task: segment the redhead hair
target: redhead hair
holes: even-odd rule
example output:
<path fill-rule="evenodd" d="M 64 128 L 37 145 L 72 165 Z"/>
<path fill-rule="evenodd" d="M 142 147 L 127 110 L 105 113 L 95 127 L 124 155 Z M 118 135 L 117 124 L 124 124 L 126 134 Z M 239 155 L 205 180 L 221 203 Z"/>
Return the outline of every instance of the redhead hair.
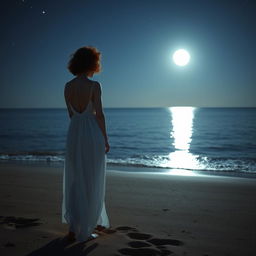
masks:
<path fill-rule="evenodd" d="M 86 46 L 79 48 L 75 53 L 71 54 L 71 58 L 68 64 L 68 69 L 73 75 L 77 75 L 81 73 L 90 72 L 97 73 L 101 71 L 100 60 L 101 54 L 97 49 L 97 48 L 90 46 Z"/>

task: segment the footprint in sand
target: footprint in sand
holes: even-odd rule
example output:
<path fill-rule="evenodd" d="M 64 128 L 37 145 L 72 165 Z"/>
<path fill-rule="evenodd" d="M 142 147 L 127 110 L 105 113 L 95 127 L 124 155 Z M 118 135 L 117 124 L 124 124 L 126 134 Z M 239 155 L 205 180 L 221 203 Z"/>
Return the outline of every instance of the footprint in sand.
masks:
<path fill-rule="evenodd" d="M 144 256 L 151 256 L 164 255 L 162 254 L 160 254 L 159 250 L 151 248 L 143 248 L 137 249 L 127 248 L 123 248 L 119 250 L 118 250 L 121 254 L 126 255 L 130 255 L 139 256 L 143 255 Z M 168 255 L 169 254 L 164 254 L 166 255 Z M 171 255 L 171 252 L 170 253 Z"/>
<path fill-rule="evenodd" d="M 138 248 L 149 247 L 152 245 L 150 244 L 145 242 L 139 241 L 132 241 L 128 243 L 129 246 L 133 248 Z"/>
<path fill-rule="evenodd" d="M 14 247 L 15 245 L 15 244 L 11 242 L 8 242 L 3 245 L 6 247 Z"/>
<path fill-rule="evenodd" d="M 141 233 L 135 228 L 126 226 L 120 226 L 115 229 L 115 230 L 120 231 L 126 234 L 127 237 L 136 241 L 132 241 L 128 242 L 128 246 L 131 248 L 122 248 L 117 251 L 123 255 L 139 256 L 143 255 L 144 256 L 162 256 L 169 255 L 173 253 L 171 250 L 166 249 L 165 245 L 166 246 L 170 245 L 173 246 L 179 246 L 184 244 L 183 242 L 178 240 L 172 239 L 163 239 L 155 237 L 154 238 L 151 234 Z"/>
<path fill-rule="evenodd" d="M 104 233 L 109 234 L 111 234 L 117 232 L 116 230 L 110 229 L 105 229 L 101 231 Z"/>
<path fill-rule="evenodd" d="M 150 234 L 138 233 L 129 233 L 126 235 L 132 239 L 145 240 L 146 240 L 152 237 Z"/>
<path fill-rule="evenodd" d="M 178 246 L 183 245 L 183 242 L 179 241 L 180 240 L 170 239 L 164 239 L 154 238 L 146 241 L 148 241 L 148 242 L 153 244 L 156 245 L 169 245 Z"/>
<path fill-rule="evenodd" d="M 117 227 L 116 230 L 121 231 L 125 231 L 123 232 L 130 231 L 137 231 L 137 229 L 132 227 L 124 226 L 119 226 L 121 227 Z"/>
<path fill-rule="evenodd" d="M 41 223 L 37 222 L 39 221 L 39 218 L 27 218 L 11 216 L 0 216 L 0 224 L 2 224 L 6 227 L 4 228 L 13 229 L 20 228 L 24 228 L 32 226 L 37 226 L 41 224 Z"/>

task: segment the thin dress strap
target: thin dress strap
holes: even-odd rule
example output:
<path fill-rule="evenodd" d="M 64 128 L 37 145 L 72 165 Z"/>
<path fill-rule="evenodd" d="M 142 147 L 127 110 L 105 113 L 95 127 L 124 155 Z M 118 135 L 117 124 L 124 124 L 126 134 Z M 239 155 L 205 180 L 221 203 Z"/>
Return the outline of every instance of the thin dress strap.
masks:
<path fill-rule="evenodd" d="M 95 86 L 92 85 L 90 93 L 89 102 L 92 100 L 93 91 L 93 87 Z"/>
<path fill-rule="evenodd" d="M 76 112 L 72 106 L 70 102 L 68 102 L 71 109 L 73 113 L 77 113 Z"/>

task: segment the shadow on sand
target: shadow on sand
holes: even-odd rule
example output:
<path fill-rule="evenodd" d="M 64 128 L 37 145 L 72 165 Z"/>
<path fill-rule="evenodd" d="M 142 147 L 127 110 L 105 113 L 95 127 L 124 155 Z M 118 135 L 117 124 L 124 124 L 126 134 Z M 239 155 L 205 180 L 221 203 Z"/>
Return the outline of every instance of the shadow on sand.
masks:
<path fill-rule="evenodd" d="M 121 226 L 114 229 L 109 229 L 101 231 L 107 234 L 111 234 L 118 233 L 118 236 L 113 236 L 114 241 L 117 242 L 120 248 L 113 248 L 115 251 L 110 255 L 117 256 L 125 255 L 130 256 L 165 256 L 169 255 L 173 253 L 170 247 L 177 246 L 181 246 L 185 243 L 179 240 L 154 237 L 153 234 L 142 233 L 134 227 L 125 226 Z M 84 242 L 72 242 L 67 239 L 67 237 L 55 239 L 42 247 L 26 255 L 27 256 L 80 256 L 89 255 L 93 251 L 99 247 L 100 243 L 92 241 L 93 239 L 88 240 Z M 89 240 L 92 243 L 88 244 Z"/>
<path fill-rule="evenodd" d="M 51 256 L 75 256 L 73 255 L 80 256 L 89 255 L 90 251 L 91 252 L 98 247 L 98 243 L 96 242 L 88 246 L 87 245 L 88 242 L 71 242 L 64 238 L 58 238 L 51 241 L 42 247 L 26 255 L 27 256 L 46 256 L 44 255 Z"/>

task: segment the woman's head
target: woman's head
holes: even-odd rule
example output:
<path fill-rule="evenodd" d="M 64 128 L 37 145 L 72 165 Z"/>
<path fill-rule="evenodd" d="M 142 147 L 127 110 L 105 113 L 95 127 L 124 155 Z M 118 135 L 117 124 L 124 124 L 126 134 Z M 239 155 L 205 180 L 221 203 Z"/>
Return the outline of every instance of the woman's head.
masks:
<path fill-rule="evenodd" d="M 75 52 L 75 53 L 71 55 L 71 58 L 68 64 L 68 70 L 74 75 L 79 75 L 83 73 L 90 74 L 96 73 L 100 72 L 101 68 L 100 63 L 100 58 L 101 54 L 95 47 L 89 46 L 85 46 L 80 48 Z"/>

